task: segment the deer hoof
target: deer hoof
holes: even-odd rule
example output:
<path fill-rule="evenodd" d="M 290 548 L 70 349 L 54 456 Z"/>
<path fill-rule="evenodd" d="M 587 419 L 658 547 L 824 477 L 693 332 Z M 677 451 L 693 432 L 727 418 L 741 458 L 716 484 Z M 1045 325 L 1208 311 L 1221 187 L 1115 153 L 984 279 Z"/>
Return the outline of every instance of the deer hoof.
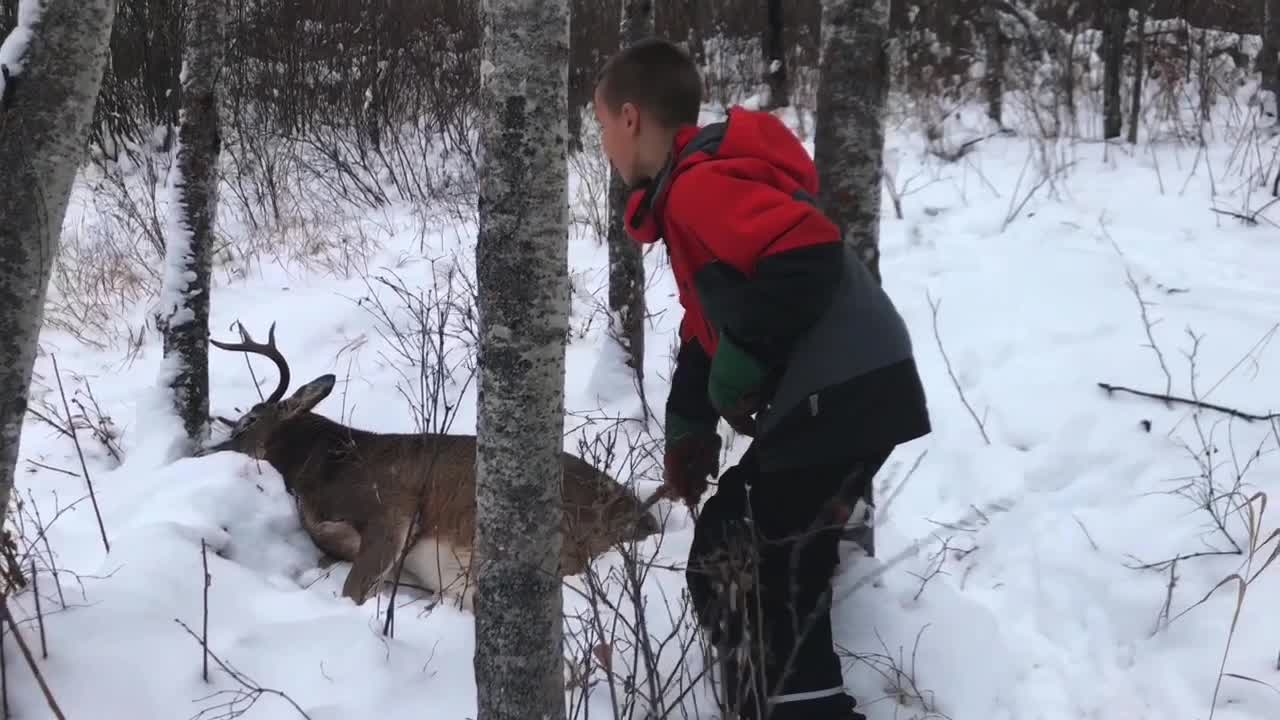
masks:
<path fill-rule="evenodd" d="M 370 582 L 360 577 L 353 567 L 352 572 L 348 575 L 343 587 L 342 595 L 350 599 L 358 606 L 362 606 L 367 600 L 377 582 Z"/>

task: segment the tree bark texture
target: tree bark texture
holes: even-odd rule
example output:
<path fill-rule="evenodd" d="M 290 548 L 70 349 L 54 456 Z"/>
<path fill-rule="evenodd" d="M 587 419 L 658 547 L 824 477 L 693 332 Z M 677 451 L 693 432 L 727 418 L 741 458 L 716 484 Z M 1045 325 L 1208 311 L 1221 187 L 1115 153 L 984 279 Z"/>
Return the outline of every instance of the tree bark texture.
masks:
<path fill-rule="evenodd" d="M 645 270 L 640 245 L 627 235 L 623 226 L 627 194 L 626 186 L 614 168 L 610 164 L 609 191 L 609 216 L 607 242 L 609 265 L 609 306 L 615 327 L 614 331 L 626 354 L 628 366 L 634 371 L 639 387 L 643 389 L 645 344 L 644 321 L 646 313 L 645 290 Z M 654 34 L 654 0 L 623 0 L 620 38 L 624 48 Z"/>
<path fill-rule="evenodd" d="M 1263 0 L 1263 22 L 1262 35 L 1263 43 L 1257 63 L 1262 74 L 1262 89 L 1274 92 L 1277 105 L 1280 109 L 1280 0 Z"/>
<path fill-rule="evenodd" d="M 987 57 L 985 66 L 984 85 L 988 103 L 988 117 L 999 126 L 1002 126 L 1002 114 L 1005 62 L 1005 39 L 1000 27 L 999 16 L 995 0 L 986 0 L 983 5 L 983 26 Z"/>
<path fill-rule="evenodd" d="M 784 38 L 785 16 L 782 0 L 767 0 L 767 22 L 763 36 L 762 48 L 765 67 L 765 75 L 769 96 L 764 104 L 764 108 L 776 108 L 789 106 L 789 88 L 785 57 L 785 42 Z"/>
<path fill-rule="evenodd" d="M 166 240 L 167 263 L 162 308 L 163 351 L 167 361 L 164 381 L 173 394 L 174 406 L 192 449 L 202 443 L 207 436 L 209 411 L 208 338 L 213 231 L 216 218 L 221 121 L 218 81 L 224 62 L 226 17 L 226 5 L 218 0 L 188 3 L 177 159 L 177 180 L 169 234 Z"/>
<path fill-rule="evenodd" d="M 1131 102 L 1127 142 L 1132 145 L 1137 143 L 1142 107 L 1142 99 L 1146 68 L 1146 37 L 1145 33 L 1149 0 L 1135 0 L 1135 5 L 1138 13 L 1137 20 L 1135 53 L 1134 58 L 1134 76 L 1131 91 Z"/>
<path fill-rule="evenodd" d="M 888 86 L 886 43 L 889 0 L 822 0 L 822 45 L 815 125 L 815 160 L 819 170 L 822 207 L 839 227 L 846 242 L 879 282 L 879 231 L 884 133 L 882 120 Z"/>
<path fill-rule="evenodd" d="M 3 67 L 3 89 L 0 93 L 0 246 L 0 524 L 9 503 L 33 368 L 43 321 L 46 294 L 72 186 L 81 160 L 95 103 L 103 77 L 115 7 L 113 0 L 46 0 L 31 26 L 21 25 L 14 32 L 29 33 L 17 67 Z"/>
<path fill-rule="evenodd" d="M 1103 13 L 1102 49 L 1104 57 L 1104 139 L 1120 137 L 1123 129 L 1123 118 L 1121 86 L 1124 57 L 1124 47 L 1129 17 L 1127 0 L 1107 0 Z"/>
<path fill-rule="evenodd" d="M 568 268 L 567 91 L 569 45 L 567 0 L 484 0 L 480 101 L 481 168 L 479 174 L 477 269 L 480 336 L 477 435 L 476 612 L 474 670 L 477 684 L 478 720 L 564 718 L 562 600 L 559 574 L 565 357 L 569 302 Z"/>

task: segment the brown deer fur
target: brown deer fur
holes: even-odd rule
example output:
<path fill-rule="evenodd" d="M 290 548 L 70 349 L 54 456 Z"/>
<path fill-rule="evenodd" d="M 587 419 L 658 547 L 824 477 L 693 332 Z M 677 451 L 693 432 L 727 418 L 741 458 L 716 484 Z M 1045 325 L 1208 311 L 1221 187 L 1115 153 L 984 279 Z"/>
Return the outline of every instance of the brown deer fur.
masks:
<path fill-rule="evenodd" d="M 470 435 L 377 433 L 346 426 L 312 411 L 334 388 L 335 375 L 323 374 L 284 398 L 289 380 L 288 365 L 275 347 L 273 323 L 266 345 L 255 343 L 241 326 L 242 344 L 209 341 L 216 347 L 266 356 L 278 365 L 281 380 L 272 395 L 232 423 L 229 438 L 202 451 L 202 455 L 229 449 L 266 461 L 281 474 L 287 491 L 295 498 L 302 526 L 320 550 L 353 564 L 343 586 L 343 595 L 362 605 L 384 578 L 392 577 L 406 540 L 412 543 L 403 568 L 433 591 L 458 600 L 470 611 L 473 591 L 467 577 L 474 558 L 476 437 Z M 564 453 L 561 576 L 581 573 L 593 557 L 626 540 L 642 539 L 659 531 L 658 523 L 642 502 L 611 477 L 570 453 Z"/>

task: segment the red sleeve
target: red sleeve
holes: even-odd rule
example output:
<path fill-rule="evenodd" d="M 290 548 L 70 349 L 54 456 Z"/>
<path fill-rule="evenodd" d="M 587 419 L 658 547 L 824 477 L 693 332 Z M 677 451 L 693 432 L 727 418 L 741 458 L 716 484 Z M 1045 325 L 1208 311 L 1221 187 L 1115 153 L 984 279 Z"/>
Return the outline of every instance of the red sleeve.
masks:
<path fill-rule="evenodd" d="M 751 275 L 758 260 L 769 255 L 839 241 L 838 229 L 813 204 L 767 183 L 752 173 L 767 173 L 771 171 L 755 167 L 764 164 L 746 160 L 705 161 L 685 171 L 672 187 L 668 200 L 668 218 L 701 246 L 694 259 L 693 273 L 712 260 L 725 262 L 744 274 Z"/>

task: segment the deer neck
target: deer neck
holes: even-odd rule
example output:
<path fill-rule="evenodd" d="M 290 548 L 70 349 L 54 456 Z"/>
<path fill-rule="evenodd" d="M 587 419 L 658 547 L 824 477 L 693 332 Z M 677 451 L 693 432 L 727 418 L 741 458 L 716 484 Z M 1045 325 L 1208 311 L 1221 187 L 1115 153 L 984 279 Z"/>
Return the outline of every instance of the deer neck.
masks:
<path fill-rule="evenodd" d="M 333 446 L 335 431 L 340 426 L 322 416 L 307 412 L 283 422 L 269 440 L 265 448 L 264 459 L 281 474 L 286 490 L 292 494 L 303 492 L 327 476 L 332 459 L 328 449 Z"/>

